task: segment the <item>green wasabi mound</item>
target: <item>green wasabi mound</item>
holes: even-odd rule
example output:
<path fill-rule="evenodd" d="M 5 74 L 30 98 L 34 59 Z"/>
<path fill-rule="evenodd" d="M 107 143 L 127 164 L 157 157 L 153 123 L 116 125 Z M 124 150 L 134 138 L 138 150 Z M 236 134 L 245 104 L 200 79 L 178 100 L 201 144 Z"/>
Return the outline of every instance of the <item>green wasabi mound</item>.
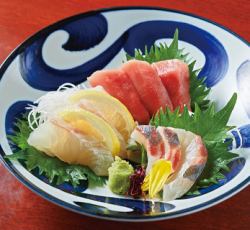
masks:
<path fill-rule="evenodd" d="M 134 171 L 133 167 L 126 161 L 118 157 L 115 157 L 115 161 L 113 162 L 111 166 L 108 170 L 109 175 L 108 184 L 109 187 L 112 192 L 116 194 L 122 195 L 126 194 L 130 186 L 130 175 L 132 175 Z"/>

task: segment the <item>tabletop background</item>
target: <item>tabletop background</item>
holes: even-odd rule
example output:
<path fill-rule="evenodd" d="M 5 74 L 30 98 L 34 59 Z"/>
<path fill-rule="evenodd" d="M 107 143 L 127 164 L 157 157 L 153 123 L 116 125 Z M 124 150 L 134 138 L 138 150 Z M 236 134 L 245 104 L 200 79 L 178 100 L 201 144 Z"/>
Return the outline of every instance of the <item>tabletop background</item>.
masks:
<path fill-rule="evenodd" d="M 250 196 L 249 198 L 250 187 L 245 189 L 230 199 L 204 211 L 183 217 L 164 221 L 148 223 L 123 223 L 100 220 L 73 213 L 48 202 L 30 191 L 19 182 L 0 164 L 0 229 L 3 230 L 50 230 L 99 229 L 135 229 L 139 227 L 145 229 L 215 229 L 235 229 L 240 230 L 249 229 L 250 223 Z M 207 18 L 227 27 L 241 36 L 249 42 L 250 40 L 250 17 L 249 19 L 250 5 L 249 0 L 209 0 L 205 1 L 197 0 L 139 0 L 135 1 L 121 0 L 85 0 L 83 1 L 71 0 L 0 0 L 0 64 L 16 46 L 29 36 L 48 25 L 61 19 L 78 13 L 90 10 L 115 6 L 126 6 L 130 5 L 143 6 L 155 6 L 179 10 L 191 13 Z"/>

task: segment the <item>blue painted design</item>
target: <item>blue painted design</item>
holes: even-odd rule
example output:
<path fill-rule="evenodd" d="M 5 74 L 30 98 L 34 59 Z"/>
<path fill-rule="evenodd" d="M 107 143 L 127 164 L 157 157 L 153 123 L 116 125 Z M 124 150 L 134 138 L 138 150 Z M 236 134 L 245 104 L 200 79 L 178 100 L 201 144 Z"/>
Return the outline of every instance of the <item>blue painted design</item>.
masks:
<path fill-rule="evenodd" d="M 18 101 L 16 102 L 10 106 L 6 114 L 5 121 L 5 126 L 6 134 L 9 135 L 13 135 L 16 130 L 15 124 L 17 120 L 18 119 L 22 117 L 22 113 L 23 114 L 26 112 L 25 107 L 27 107 L 28 104 L 34 104 L 30 101 Z"/>
<path fill-rule="evenodd" d="M 234 130 L 230 132 L 233 134 L 236 145 L 235 148 L 239 148 L 241 144 L 241 141 L 240 136 L 239 136 L 237 131 Z M 230 148 L 232 149 L 233 147 L 231 144 Z"/>
<path fill-rule="evenodd" d="M 67 43 L 62 46 L 65 50 L 74 51 L 86 50 L 93 47 L 101 42 L 106 35 L 108 30 L 108 26 L 105 17 L 100 14 L 98 14 L 94 16 L 90 16 L 83 19 L 78 19 L 69 23 L 65 24 L 61 29 L 62 29 L 68 32 L 70 36 L 68 41 L 67 42 Z"/>
<path fill-rule="evenodd" d="M 176 28 L 180 29 L 180 39 L 192 44 L 201 50 L 204 54 L 206 58 L 206 62 L 204 67 L 199 76 L 207 76 L 206 85 L 210 87 L 216 84 L 224 77 L 228 67 L 228 58 L 225 50 L 221 43 L 213 36 L 207 32 L 194 26 L 189 24 L 171 21 L 147 21 L 133 26 L 126 31 L 109 47 L 105 51 L 89 61 L 75 68 L 64 70 L 57 70 L 47 65 L 44 61 L 41 54 L 42 47 L 48 34 L 45 35 L 26 48 L 24 52 L 20 56 L 20 71 L 25 81 L 30 85 L 35 88 L 43 90 L 54 90 L 60 85 L 66 82 L 70 82 L 76 84 L 83 82 L 92 73 L 105 67 L 122 48 L 132 56 L 135 48 L 144 49 L 145 45 L 150 46 L 157 40 L 163 38 L 172 38 Z M 85 50 L 99 44 L 106 34 L 106 19 L 98 14 L 97 15 L 80 19 L 75 22 L 68 23 L 55 29 L 66 30 L 70 35 L 70 40 L 62 47 L 72 51 Z M 78 28 L 88 28 L 83 32 Z M 91 22 L 91 27 L 86 25 Z M 101 24 L 105 29 L 100 29 Z"/>
<path fill-rule="evenodd" d="M 41 57 L 41 48 L 44 41 L 43 39 L 39 39 L 26 49 L 27 51 L 23 52 L 20 56 L 20 66 L 20 72 L 24 80 L 31 86 L 37 89 L 49 91 L 57 89 L 61 85 L 66 82 L 75 84 L 79 84 L 85 81 L 87 77 L 95 71 L 99 69 L 103 69 L 117 53 L 120 49 L 122 47 L 123 41 L 122 39 L 117 40 L 110 48 L 110 49 L 105 51 L 97 57 L 77 67 L 72 69 L 62 70 L 57 70 L 50 67 L 45 63 Z"/>
<path fill-rule="evenodd" d="M 249 148 L 250 146 L 250 124 L 246 124 L 248 125 L 241 126 L 239 129 L 239 133 L 240 131 L 242 141 L 241 146 L 243 148 Z"/>
<path fill-rule="evenodd" d="M 95 195 L 83 193 L 75 193 L 75 195 L 88 199 L 107 203 L 126 207 L 130 208 L 134 211 L 133 212 L 129 212 L 126 214 L 134 214 L 132 215 L 139 214 L 154 214 L 154 215 L 163 213 L 170 210 L 174 208 L 175 206 L 171 204 L 157 201 L 153 203 L 152 201 L 141 200 L 135 199 L 125 199 L 110 197 Z M 80 206 L 84 206 L 84 208 L 85 208 L 87 204 L 86 203 L 78 202 L 74 202 Z M 102 210 L 104 209 L 103 207 L 97 206 L 95 206 L 95 210 L 98 207 Z M 113 212 L 109 210 L 105 208 L 105 210 L 109 212 Z M 117 214 L 119 212 L 116 212 L 116 216 Z"/>
<path fill-rule="evenodd" d="M 24 80 L 31 86 L 37 89 L 50 91 L 58 88 L 62 83 L 69 82 L 76 84 L 83 82 L 90 74 L 99 69 L 103 69 L 121 49 L 126 37 L 125 35 L 120 38 L 116 41 L 104 52 L 93 59 L 73 69 L 59 70 L 52 68 L 45 63 L 42 57 L 42 47 L 46 38 L 49 34 L 48 32 L 26 48 L 24 52 L 20 54 L 20 72 Z M 88 49 L 96 45 L 103 39 L 106 34 L 107 29 L 106 25 L 107 23 L 104 17 L 99 14 L 95 15 L 96 16 L 87 17 L 77 20 L 77 23 L 72 22 L 60 27 L 56 28 L 56 30 L 60 29 L 65 30 L 70 34 L 70 39 L 63 47 L 70 50 Z M 86 29 L 81 33 L 77 34 L 78 27 Z M 84 27 L 91 22 L 91 26 Z M 77 36 L 83 36 L 78 38 Z M 99 26 L 104 26 L 103 28 Z"/>
<path fill-rule="evenodd" d="M 6 134 L 8 135 L 12 135 L 16 132 L 16 128 L 15 124 L 18 118 L 19 120 L 27 110 L 24 108 L 29 105 L 34 104 L 30 101 L 18 101 L 16 102 L 10 106 L 6 114 L 5 121 L 5 126 Z M 82 192 L 87 189 L 88 185 L 87 181 L 82 180 L 78 186 L 74 187 L 69 183 L 65 183 L 58 185 L 49 182 L 49 181 L 44 175 L 40 175 L 38 170 L 37 168 L 33 170 L 32 169 L 32 174 L 46 183 L 52 185 L 52 186 L 60 189 L 67 192 Z M 10 141 L 9 143 L 10 145 L 13 151 L 14 151 L 18 150 L 17 146 L 13 145 Z M 22 161 L 21 163 L 25 166 Z"/>
<path fill-rule="evenodd" d="M 247 124 L 238 128 L 238 132 L 237 133 L 234 129 L 232 132 L 233 136 L 234 134 L 236 144 L 236 148 L 240 148 L 238 147 L 245 148 L 250 148 L 250 124 Z M 240 137 L 239 135 L 240 133 Z"/>

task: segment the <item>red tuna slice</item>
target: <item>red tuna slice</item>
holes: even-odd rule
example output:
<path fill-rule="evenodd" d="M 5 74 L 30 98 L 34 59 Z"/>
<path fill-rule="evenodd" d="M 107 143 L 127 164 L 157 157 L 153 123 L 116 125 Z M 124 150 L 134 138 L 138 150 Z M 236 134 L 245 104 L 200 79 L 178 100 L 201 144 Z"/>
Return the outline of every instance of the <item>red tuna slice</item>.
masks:
<path fill-rule="evenodd" d="M 125 105 L 132 115 L 136 121 L 142 124 L 148 123 L 150 119 L 149 113 L 148 112 L 142 103 L 138 94 L 132 82 L 125 72 L 121 70 L 104 70 L 100 71 L 97 71 L 91 75 L 88 79 L 89 83 L 93 87 L 100 85 L 111 95 L 119 100 Z"/>
<path fill-rule="evenodd" d="M 168 107 L 172 110 L 173 109 L 171 101 L 165 88 L 157 74 L 157 71 L 148 63 L 143 61 L 131 60 L 123 65 L 122 68 L 128 75 L 132 81 L 144 105 L 151 115 L 154 115 L 161 107 L 163 108 Z"/>
<path fill-rule="evenodd" d="M 168 92 L 174 108 L 180 107 L 180 111 L 183 111 L 184 105 L 187 105 L 189 110 L 191 110 L 190 105 L 190 95 L 189 91 L 190 87 L 189 78 L 189 69 L 187 64 L 182 61 L 175 59 L 171 60 L 169 60 L 157 62 L 152 64 L 153 67 L 157 70 L 158 74 L 160 77 L 163 84 Z"/>

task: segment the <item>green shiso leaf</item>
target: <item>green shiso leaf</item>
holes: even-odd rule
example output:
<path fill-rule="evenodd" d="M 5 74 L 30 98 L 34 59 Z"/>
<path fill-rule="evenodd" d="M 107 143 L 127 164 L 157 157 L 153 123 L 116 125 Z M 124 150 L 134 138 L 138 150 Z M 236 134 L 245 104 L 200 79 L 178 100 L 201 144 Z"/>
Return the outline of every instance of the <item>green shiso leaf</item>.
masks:
<path fill-rule="evenodd" d="M 154 45 L 149 48 L 146 46 L 143 52 L 139 49 L 135 49 L 134 56 L 126 55 L 127 60 L 135 59 L 145 61 L 149 63 L 152 63 L 164 60 L 177 59 L 181 60 L 188 64 L 190 77 L 190 87 L 191 107 L 193 111 L 195 108 L 195 104 L 197 104 L 201 110 L 205 110 L 209 105 L 210 101 L 206 99 L 210 91 L 206 86 L 204 82 L 206 78 L 202 76 L 197 77 L 200 70 L 194 69 L 195 61 L 190 62 L 189 54 L 184 52 L 184 49 L 179 49 L 178 42 L 178 29 L 176 29 L 173 39 L 172 43 L 168 46 L 166 43 L 162 43 L 158 46 Z"/>
<path fill-rule="evenodd" d="M 18 149 L 14 154 L 6 156 L 7 159 L 16 161 L 21 160 L 23 161 L 27 169 L 27 170 L 31 171 L 37 168 L 39 171 L 39 175 L 43 174 L 52 182 L 58 185 L 67 182 L 71 183 L 75 187 L 80 184 L 80 180 L 88 180 L 89 187 L 99 186 L 103 186 L 106 182 L 106 178 L 98 176 L 89 168 L 85 166 L 77 165 L 71 165 L 64 162 L 55 157 L 51 157 L 36 149 L 29 145 L 27 142 L 28 137 L 32 130 L 30 128 L 28 124 L 27 117 L 23 117 L 22 119 L 18 119 L 16 123 L 16 130 L 14 134 L 8 136 L 9 139 L 15 147 L 18 147 Z"/>
<path fill-rule="evenodd" d="M 208 152 L 208 159 L 205 167 L 201 175 L 192 189 L 188 194 L 197 194 L 199 188 L 202 188 L 218 183 L 218 180 L 224 178 L 224 176 L 221 172 L 224 170 L 228 171 L 229 169 L 227 165 L 233 159 L 239 155 L 228 151 L 228 147 L 230 146 L 231 142 L 230 136 L 228 135 L 228 131 L 234 127 L 230 126 L 227 126 L 228 121 L 235 105 L 237 99 L 237 95 L 235 92 L 228 103 L 220 111 L 216 112 L 214 103 L 211 103 L 207 109 L 203 111 L 200 108 L 196 103 L 194 113 L 189 113 L 188 109 L 189 108 L 185 107 L 183 113 L 179 114 L 178 109 L 172 112 L 167 108 L 165 111 L 161 110 L 151 119 L 150 124 L 156 126 L 162 126 L 178 128 L 184 129 L 192 132 L 196 134 L 201 136 L 206 147 Z"/>

